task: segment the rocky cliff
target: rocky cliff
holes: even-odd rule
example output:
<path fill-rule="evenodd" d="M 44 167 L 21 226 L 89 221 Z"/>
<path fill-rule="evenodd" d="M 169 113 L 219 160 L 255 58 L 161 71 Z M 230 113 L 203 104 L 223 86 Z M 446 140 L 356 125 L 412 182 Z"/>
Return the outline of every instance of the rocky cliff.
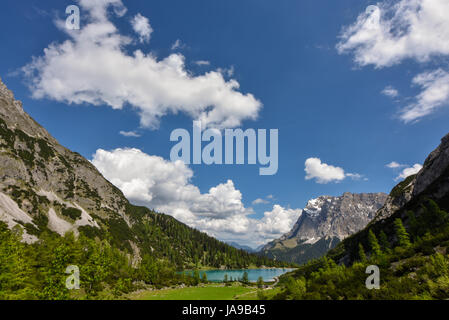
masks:
<path fill-rule="evenodd" d="M 280 238 L 269 243 L 262 250 L 263 253 L 271 257 L 302 263 L 312 258 L 319 257 L 335 246 L 340 241 L 364 228 L 375 216 L 377 211 L 381 208 L 387 199 L 387 195 L 383 193 L 371 193 L 353 194 L 348 192 L 339 197 L 327 196 L 323 196 L 310 200 L 307 204 L 298 220 L 290 232 Z"/>

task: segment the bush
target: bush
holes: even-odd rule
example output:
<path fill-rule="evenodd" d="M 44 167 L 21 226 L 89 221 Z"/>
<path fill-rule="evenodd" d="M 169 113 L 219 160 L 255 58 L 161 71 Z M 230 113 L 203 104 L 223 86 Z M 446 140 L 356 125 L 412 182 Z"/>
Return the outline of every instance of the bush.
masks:
<path fill-rule="evenodd" d="M 65 216 L 67 216 L 74 220 L 80 219 L 82 214 L 82 211 L 76 208 L 70 207 L 66 208 L 63 208 L 61 211 L 61 213 Z"/>

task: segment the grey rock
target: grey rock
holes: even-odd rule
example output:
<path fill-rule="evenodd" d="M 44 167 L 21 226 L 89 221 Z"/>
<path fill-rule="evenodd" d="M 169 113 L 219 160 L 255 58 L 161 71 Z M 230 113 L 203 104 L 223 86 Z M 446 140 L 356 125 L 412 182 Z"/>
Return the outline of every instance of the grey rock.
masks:
<path fill-rule="evenodd" d="M 413 196 L 417 196 L 424 191 L 439 178 L 449 169 L 449 134 L 441 139 L 441 144 L 433 151 L 429 155 L 425 161 L 423 167 L 417 175 L 413 191 Z M 449 193 L 449 180 L 443 179 L 432 195 L 438 199 Z"/>
<path fill-rule="evenodd" d="M 274 249 L 292 249 L 299 245 L 309 244 L 313 245 L 322 239 L 334 239 L 340 241 L 352 234 L 361 230 L 374 218 L 376 213 L 383 205 L 388 196 L 384 193 L 370 193 L 354 194 L 347 192 L 338 197 L 330 196 L 321 196 L 308 202 L 301 215 L 291 231 L 284 235 L 279 239 L 273 241 L 266 245 L 262 250 L 264 252 Z M 336 243 L 336 240 L 329 243 Z"/>

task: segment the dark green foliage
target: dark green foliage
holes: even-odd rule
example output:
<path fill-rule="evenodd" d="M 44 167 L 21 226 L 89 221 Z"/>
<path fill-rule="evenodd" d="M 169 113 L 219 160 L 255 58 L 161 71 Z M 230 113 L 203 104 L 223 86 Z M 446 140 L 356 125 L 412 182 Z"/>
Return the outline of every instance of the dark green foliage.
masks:
<path fill-rule="evenodd" d="M 409 247 L 411 244 L 409 235 L 403 225 L 401 219 L 397 218 L 394 222 L 396 233 L 396 234 L 398 238 L 399 246 L 404 247 Z"/>
<path fill-rule="evenodd" d="M 229 268 L 246 268 L 250 266 L 254 266 L 258 267 L 263 265 L 275 267 L 290 266 L 291 264 L 279 261 L 275 261 L 263 256 L 246 252 L 235 248 L 186 225 L 167 215 L 154 212 L 145 207 L 140 207 L 131 205 L 127 205 L 127 211 L 134 223 L 131 230 L 143 251 L 148 254 L 156 255 L 157 257 L 169 260 L 180 270 L 187 269 L 192 269 L 200 267 Z M 115 237 L 118 230 L 110 230 L 111 234 Z M 124 235 L 125 230 L 121 231 Z M 125 236 L 121 239 L 127 239 Z"/>
<path fill-rule="evenodd" d="M 369 245 L 370 243 L 371 252 L 374 256 L 378 257 L 382 254 L 380 246 L 376 237 L 372 230 L 369 230 L 368 237 Z"/>
<path fill-rule="evenodd" d="M 80 209 L 71 207 L 61 208 L 61 213 L 66 216 L 72 218 L 70 219 L 76 220 L 81 218 L 82 212 Z"/>
<path fill-rule="evenodd" d="M 361 262 L 365 262 L 367 258 L 365 252 L 363 245 L 360 242 L 359 244 L 359 259 Z"/>
<path fill-rule="evenodd" d="M 132 253 L 132 249 L 130 244 L 128 240 L 133 240 L 133 233 L 127 224 L 124 220 L 117 217 L 117 218 L 110 219 L 107 221 L 109 232 L 112 237 L 112 241 L 113 245 L 117 247 L 130 253 Z"/>
<path fill-rule="evenodd" d="M 38 139 L 37 142 L 38 145 L 40 150 L 39 153 L 39 154 L 43 159 L 48 160 L 53 157 L 54 157 L 54 152 L 52 148 L 50 147 L 46 141 L 42 139 Z"/>
<path fill-rule="evenodd" d="M 245 272 L 243 274 L 241 281 L 243 284 L 247 284 L 249 283 L 248 274 L 245 270 Z"/>
<path fill-rule="evenodd" d="M 406 188 L 412 181 L 416 176 L 416 173 L 415 175 L 411 175 L 397 185 L 391 190 L 390 195 L 392 198 L 400 196 L 405 190 L 406 192 Z"/>
<path fill-rule="evenodd" d="M 257 286 L 260 290 L 262 287 L 263 289 L 264 283 L 263 277 L 260 276 L 257 281 Z"/>
<path fill-rule="evenodd" d="M 449 229 L 448 214 L 438 206 L 438 202 L 424 198 L 416 202 L 381 223 L 373 224 L 366 229 L 347 239 L 321 259 L 311 261 L 290 274 L 282 276 L 279 283 L 282 289 L 281 293 L 273 298 L 278 299 L 421 299 L 449 299 Z M 380 290 L 368 290 L 365 286 L 365 281 L 368 276 L 365 272 L 367 265 L 376 264 L 380 269 Z M 331 258 L 347 260 L 347 264 L 336 265 Z M 370 257 L 366 257 L 364 248 L 369 248 Z M 408 218 L 404 222 L 398 217 L 402 216 Z M 380 244 L 377 240 L 375 233 L 379 234 Z"/>
<path fill-rule="evenodd" d="M 81 234 L 77 240 L 71 233 L 61 237 L 56 234 L 45 232 L 40 236 L 41 240 L 35 244 L 29 245 L 21 242 L 20 229 L 9 230 L 4 222 L 0 222 L 0 300 L 9 299 L 44 299 L 48 300 L 77 298 L 84 299 L 95 299 L 107 289 L 114 296 L 118 296 L 136 289 L 135 282 L 140 281 L 159 287 L 174 285 L 182 283 L 192 285 L 195 281 L 189 275 L 178 275 L 173 268 L 167 261 L 159 260 L 147 255 L 143 257 L 142 262 L 138 268 L 132 268 L 128 256 L 112 246 L 106 241 L 97 241 L 86 238 Z M 75 265 L 79 267 L 80 275 L 80 290 L 71 291 L 66 288 L 65 284 L 67 276 L 66 269 L 69 265 Z"/>
<path fill-rule="evenodd" d="M 105 233 L 102 229 L 94 227 L 87 225 L 83 226 L 78 227 L 78 231 L 87 237 L 91 239 L 95 239 L 97 237 L 100 239 L 104 239 L 105 237 Z"/>

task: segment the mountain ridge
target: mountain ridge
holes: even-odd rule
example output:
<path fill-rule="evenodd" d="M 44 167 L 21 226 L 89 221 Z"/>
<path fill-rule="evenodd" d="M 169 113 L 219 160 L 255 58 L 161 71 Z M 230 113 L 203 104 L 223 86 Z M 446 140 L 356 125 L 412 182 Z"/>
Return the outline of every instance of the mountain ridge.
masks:
<path fill-rule="evenodd" d="M 387 198 L 387 194 L 383 193 L 367 193 L 355 194 L 346 192 L 341 196 L 337 197 L 333 196 L 321 196 L 317 198 L 309 200 L 301 215 L 291 230 L 280 238 L 273 241 L 264 246 L 261 251 L 267 256 L 297 263 L 304 263 L 313 258 L 318 258 L 324 254 L 330 249 L 336 246 L 336 244 L 350 235 L 364 228 L 375 216 L 376 211 L 381 208 Z"/>

